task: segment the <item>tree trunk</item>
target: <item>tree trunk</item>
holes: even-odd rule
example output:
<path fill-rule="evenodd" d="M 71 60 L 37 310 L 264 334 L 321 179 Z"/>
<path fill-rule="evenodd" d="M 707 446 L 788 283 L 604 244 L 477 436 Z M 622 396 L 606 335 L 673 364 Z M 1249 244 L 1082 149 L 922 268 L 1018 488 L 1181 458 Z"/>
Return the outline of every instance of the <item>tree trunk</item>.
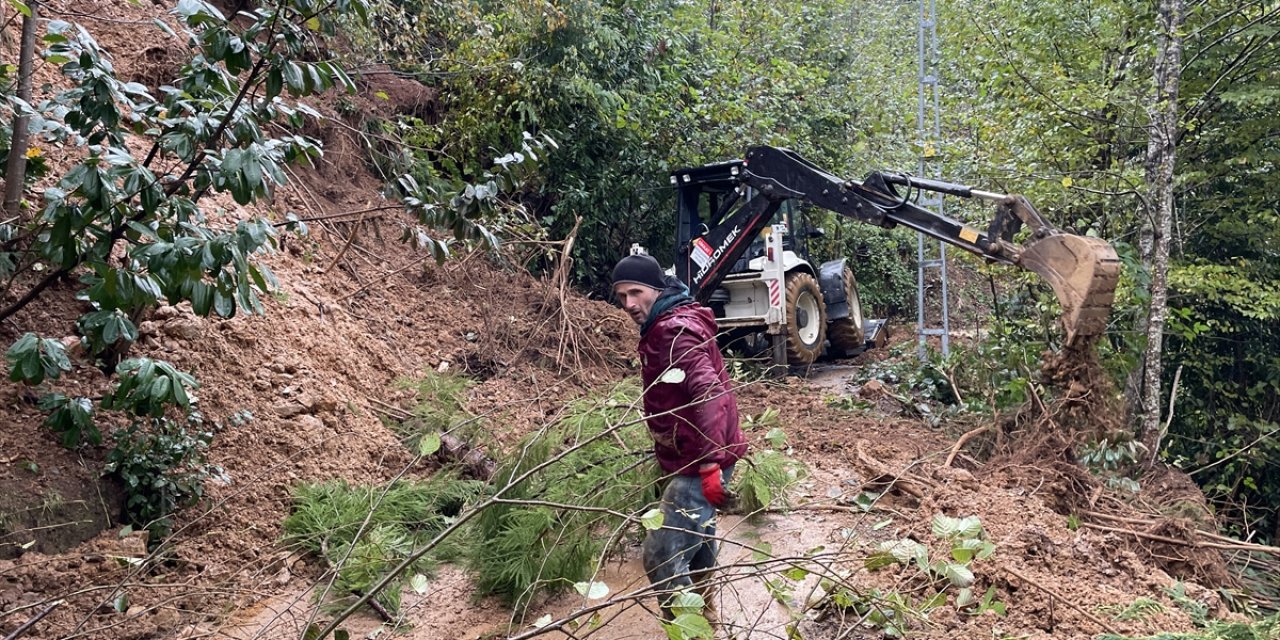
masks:
<path fill-rule="evenodd" d="M 20 202 L 24 189 L 29 120 L 29 115 L 15 115 L 13 122 L 11 143 L 4 176 L 6 184 L 3 205 L 3 216 L 7 219 L 14 216 L 25 217 L 20 210 Z M 39 5 L 39 0 L 27 0 L 26 4 L 30 11 L 30 16 L 24 17 L 19 56 L 18 97 L 25 102 L 30 103 L 32 88 L 32 73 Z"/>
<path fill-rule="evenodd" d="M 1160 0 L 1158 12 L 1159 29 L 1156 60 L 1154 65 L 1155 101 L 1152 108 L 1148 152 L 1148 206 L 1151 211 L 1152 235 L 1150 269 L 1150 306 L 1146 329 L 1147 342 L 1144 357 L 1144 372 L 1140 439 L 1149 449 L 1148 465 L 1155 463 L 1162 437 L 1160 422 L 1161 415 L 1162 337 L 1167 317 L 1167 280 L 1174 202 L 1174 171 L 1179 112 L 1178 102 L 1182 46 L 1181 32 L 1185 19 L 1185 0 Z"/>

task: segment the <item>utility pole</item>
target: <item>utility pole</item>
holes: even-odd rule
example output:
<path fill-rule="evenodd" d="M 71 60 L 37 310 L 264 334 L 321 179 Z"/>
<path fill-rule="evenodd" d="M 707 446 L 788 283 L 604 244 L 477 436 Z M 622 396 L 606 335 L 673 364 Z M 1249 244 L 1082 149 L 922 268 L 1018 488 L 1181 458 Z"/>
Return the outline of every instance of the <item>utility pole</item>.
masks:
<path fill-rule="evenodd" d="M 919 175 L 928 178 L 941 178 L 941 173 L 935 161 L 941 139 L 940 118 L 940 90 L 938 76 L 938 57 L 936 0 L 920 0 L 918 27 L 918 94 L 917 131 L 920 150 Z M 949 355 L 949 327 L 948 286 L 946 264 L 946 248 L 942 242 L 926 238 L 925 234 L 917 233 L 917 310 L 918 357 L 922 360 L 926 357 L 926 341 L 929 336 L 940 335 L 943 356 Z M 940 299 L 941 327 L 929 327 L 926 321 L 926 271 L 936 270 L 941 290 L 933 289 L 932 294 Z M 921 192 L 918 204 L 939 214 L 943 214 L 943 199 L 941 193 Z"/>

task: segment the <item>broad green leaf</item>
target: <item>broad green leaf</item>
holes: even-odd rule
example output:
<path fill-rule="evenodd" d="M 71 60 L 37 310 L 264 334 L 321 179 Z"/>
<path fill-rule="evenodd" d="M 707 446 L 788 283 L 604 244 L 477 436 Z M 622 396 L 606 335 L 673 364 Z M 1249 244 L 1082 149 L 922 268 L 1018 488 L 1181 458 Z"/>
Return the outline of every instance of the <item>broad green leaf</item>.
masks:
<path fill-rule="evenodd" d="M 991 544 L 977 539 L 968 538 L 956 541 L 952 547 L 952 557 L 958 562 L 963 563 L 967 563 L 973 560 L 981 549 Z"/>
<path fill-rule="evenodd" d="M 899 560 L 891 553 L 886 551 L 881 551 L 869 555 L 864 562 L 864 567 L 872 572 L 892 565 L 898 564 Z"/>
<path fill-rule="evenodd" d="M 417 594 L 425 594 L 428 589 L 428 579 L 422 574 L 415 574 L 410 580 L 410 586 Z"/>
<path fill-rule="evenodd" d="M 641 516 L 641 523 L 644 528 L 648 530 L 655 530 L 659 529 L 663 526 L 665 515 L 658 509 L 650 509 Z"/>
<path fill-rule="evenodd" d="M 699 639 L 712 640 L 714 636 L 712 628 L 704 616 L 686 613 L 678 616 L 672 621 L 662 623 L 667 636 L 671 640 L 688 640 Z"/>
<path fill-rule="evenodd" d="M 937 568 L 939 574 L 949 580 L 952 585 L 960 587 L 966 587 L 972 584 L 975 578 L 974 573 L 966 566 L 961 564 L 942 562 Z"/>
<path fill-rule="evenodd" d="M 236 308 L 233 296 L 225 294 L 221 289 L 213 289 L 213 305 L 215 313 L 219 316 L 225 318 L 231 317 L 234 313 Z"/>
<path fill-rule="evenodd" d="M 927 612 L 945 605 L 946 603 L 946 596 L 945 592 L 938 592 L 921 603 L 920 607 L 921 611 L 927 613 Z"/>
<path fill-rule="evenodd" d="M 594 600 L 602 599 L 608 596 L 610 589 L 605 583 L 597 581 L 589 582 L 578 582 L 574 584 L 575 591 L 589 599 Z"/>
<path fill-rule="evenodd" d="M 981 545 L 976 556 L 979 559 L 986 559 L 993 555 L 996 548 L 994 544 L 988 541 L 983 541 L 982 547 Z"/>
<path fill-rule="evenodd" d="M 25 18 L 31 18 L 32 14 L 31 10 L 27 4 L 18 0 L 8 0 L 10 5 L 11 5 Z"/>
<path fill-rule="evenodd" d="M 671 384 L 678 384 L 684 381 L 686 377 L 686 373 L 683 369 L 672 367 L 664 372 L 659 379 L 660 382 Z"/>
<path fill-rule="evenodd" d="M 932 532 L 939 537 L 950 538 L 961 537 L 970 538 L 978 536 L 981 532 L 981 521 L 975 516 L 969 516 L 962 518 L 955 518 L 941 514 L 937 514 L 932 521 Z"/>
<path fill-rule="evenodd" d="M 675 616 L 686 614 L 702 615 L 706 608 L 706 604 L 704 598 L 696 592 L 690 591 L 680 591 L 671 597 L 669 604 L 670 609 Z"/>
<path fill-rule="evenodd" d="M 780 428 L 774 427 L 767 432 L 765 436 L 766 441 L 773 447 L 781 449 L 781 448 L 785 447 L 787 439 L 786 433 Z"/>
<path fill-rule="evenodd" d="M 927 548 L 923 545 L 913 540 L 903 539 L 886 541 L 882 542 L 878 545 L 878 551 L 890 554 L 897 561 L 903 564 L 909 564 L 913 559 L 917 559 L 923 554 L 927 559 Z"/>
<path fill-rule="evenodd" d="M 280 68 L 272 68 L 267 75 L 265 84 L 266 88 L 266 97 L 270 99 L 274 98 L 280 94 L 283 88 L 283 76 Z"/>
<path fill-rule="evenodd" d="M 282 77 L 291 95 L 298 96 L 304 89 L 303 71 L 296 63 L 289 61 L 282 67 Z"/>
<path fill-rule="evenodd" d="M 762 562 L 772 558 L 772 545 L 767 542 L 758 542 L 752 552 L 752 559 L 757 562 Z"/>
<path fill-rule="evenodd" d="M 428 456 L 433 454 L 440 450 L 442 442 L 440 433 L 429 433 L 424 435 L 419 439 L 418 450 L 420 456 Z"/>
<path fill-rule="evenodd" d="M 801 567 L 791 567 L 791 568 L 783 572 L 784 577 L 793 580 L 798 581 L 802 580 L 809 575 L 809 572 L 805 569 Z"/>

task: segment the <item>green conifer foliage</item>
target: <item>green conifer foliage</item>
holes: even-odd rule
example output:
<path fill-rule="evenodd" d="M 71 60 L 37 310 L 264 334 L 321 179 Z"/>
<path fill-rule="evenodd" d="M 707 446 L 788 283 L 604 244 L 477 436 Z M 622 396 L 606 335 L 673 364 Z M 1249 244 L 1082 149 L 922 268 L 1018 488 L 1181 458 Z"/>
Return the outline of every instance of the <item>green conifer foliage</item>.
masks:
<path fill-rule="evenodd" d="M 337 572 L 330 594 L 340 601 L 356 593 L 363 594 L 416 549 L 430 541 L 453 522 L 466 505 L 484 493 L 484 482 L 462 479 L 452 472 L 441 472 L 424 481 L 398 481 L 386 486 L 351 485 L 344 481 L 300 485 L 294 491 L 294 511 L 284 522 L 285 539 L 325 559 Z M 467 536 L 452 536 L 412 567 L 416 574 L 430 573 L 438 562 L 456 559 Z M 400 588 L 389 588 L 379 593 L 377 599 L 386 608 L 396 612 L 400 603 Z M 401 574 L 401 583 L 411 579 L 412 573 Z"/>
<path fill-rule="evenodd" d="M 639 389 L 631 381 L 615 388 L 605 396 L 584 399 L 569 406 L 562 419 L 526 437 L 501 466 L 494 481 L 499 487 L 557 457 L 562 456 L 506 491 L 503 500 L 477 516 L 475 538 L 485 542 L 473 546 L 469 562 L 481 593 L 498 595 L 518 608 L 526 607 L 535 594 L 562 590 L 590 577 L 602 559 L 631 527 L 627 518 L 639 514 L 656 500 L 656 469 L 648 455 L 651 446 L 638 410 Z"/>

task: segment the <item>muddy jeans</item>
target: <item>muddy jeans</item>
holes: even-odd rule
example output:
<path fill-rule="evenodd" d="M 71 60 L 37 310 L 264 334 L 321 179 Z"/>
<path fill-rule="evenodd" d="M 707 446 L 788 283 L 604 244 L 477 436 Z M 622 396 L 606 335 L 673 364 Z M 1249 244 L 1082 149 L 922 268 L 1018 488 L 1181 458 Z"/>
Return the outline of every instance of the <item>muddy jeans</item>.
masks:
<path fill-rule="evenodd" d="M 702 493 L 701 479 L 696 476 L 677 476 L 671 479 L 663 491 L 661 509 L 664 516 L 662 528 L 649 532 L 642 546 L 642 554 L 645 570 L 658 595 L 659 605 L 665 603 L 672 593 L 691 588 L 709 578 L 715 566 L 717 553 L 715 510 Z M 734 469 L 730 466 L 722 470 L 722 482 L 727 486 Z M 663 606 L 663 616 L 671 618 L 669 610 Z"/>

